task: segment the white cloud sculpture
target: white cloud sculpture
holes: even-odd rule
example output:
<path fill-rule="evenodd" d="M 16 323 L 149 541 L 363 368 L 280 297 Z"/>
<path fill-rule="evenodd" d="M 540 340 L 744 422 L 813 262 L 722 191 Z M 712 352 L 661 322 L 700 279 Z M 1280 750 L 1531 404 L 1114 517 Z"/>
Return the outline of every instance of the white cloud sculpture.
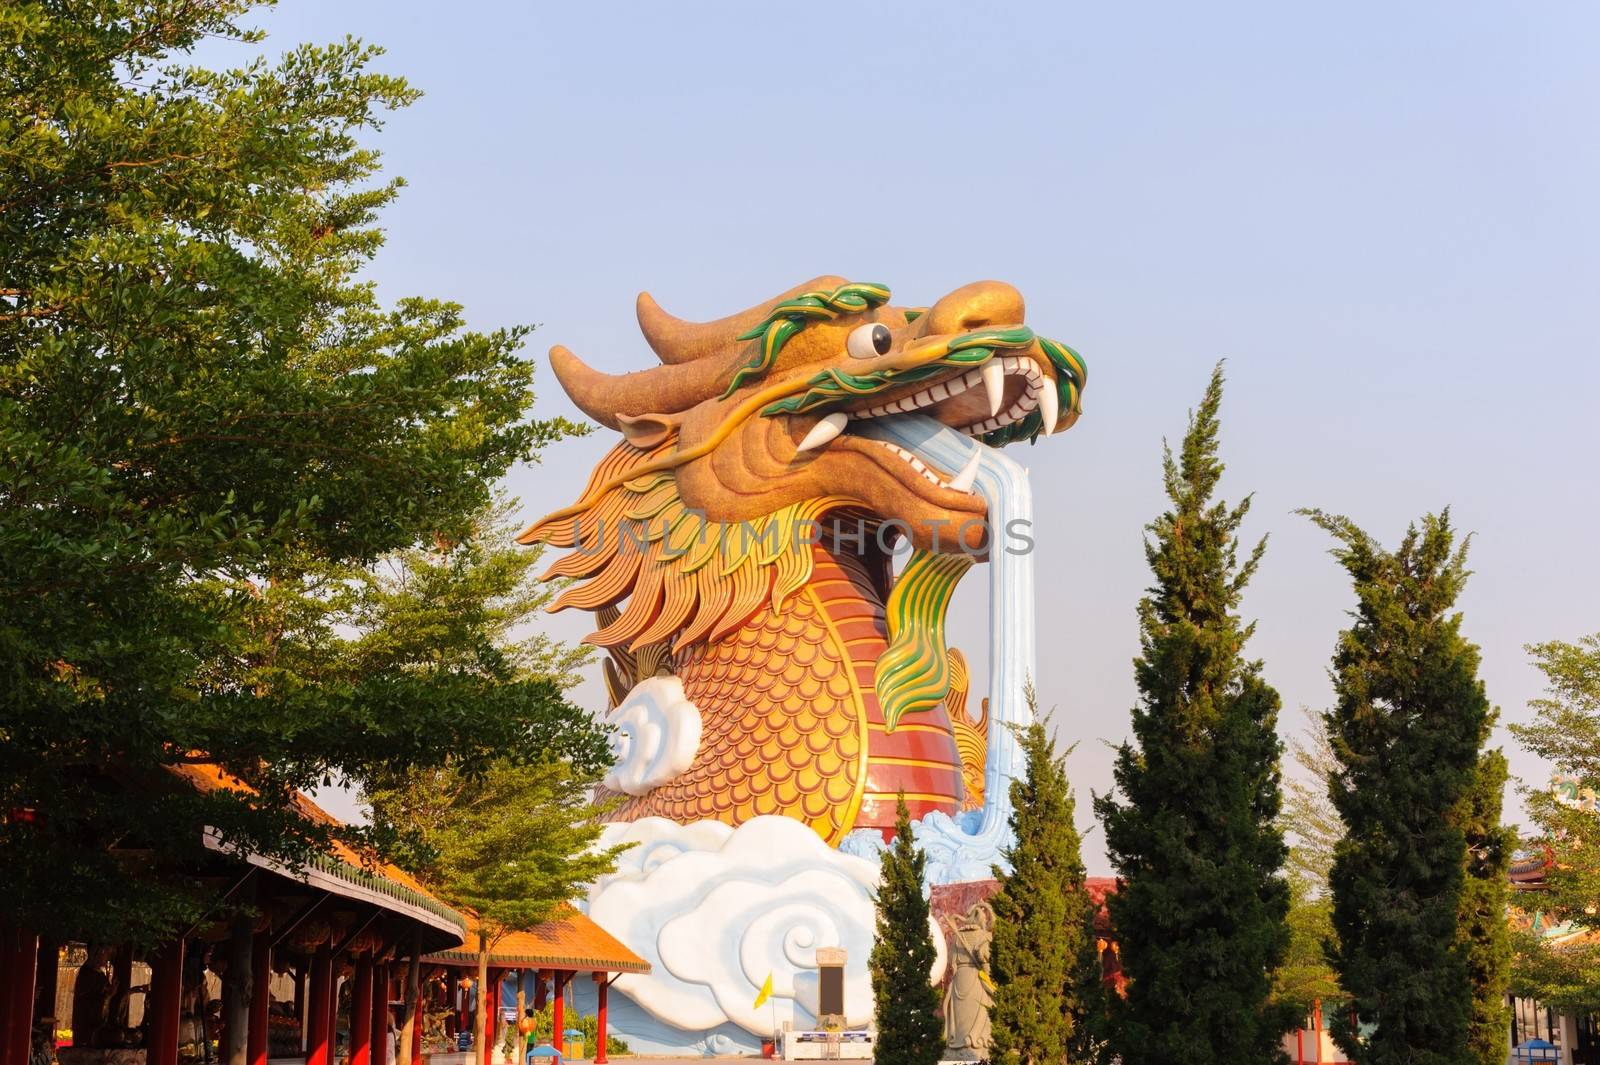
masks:
<path fill-rule="evenodd" d="M 753 1007 L 755 997 L 770 972 L 779 1019 L 792 1018 L 800 1027 L 814 1022 L 817 1007 L 816 949 L 844 946 L 848 957 L 844 984 L 847 1023 L 864 1025 L 871 1017 L 873 1004 L 866 962 L 873 943 L 878 863 L 830 849 L 808 826 L 789 818 L 764 815 L 734 829 L 714 821 L 682 826 L 658 817 L 608 826 L 599 845 L 639 844 L 621 856 L 617 871 L 591 887 L 588 914 L 652 964 L 652 974 L 621 976 L 616 985 L 653 1017 L 682 1029 L 705 1030 L 732 1021 L 753 1034 L 765 1035 L 773 1029 L 774 1006 Z M 932 919 L 929 925 L 939 952 L 931 978 L 941 979 L 946 961 L 943 937 Z"/>
<path fill-rule="evenodd" d="M 606 719 L 617 728 L 611 737 L 614 766 L 603 782 L 606 787 L 637 797 L 685 772 L 692 763 L 701 741 L 702 722 L 699 710 L 686 696 L 680 678 L 669 675 L 648 678 L 636 685 Z"/>

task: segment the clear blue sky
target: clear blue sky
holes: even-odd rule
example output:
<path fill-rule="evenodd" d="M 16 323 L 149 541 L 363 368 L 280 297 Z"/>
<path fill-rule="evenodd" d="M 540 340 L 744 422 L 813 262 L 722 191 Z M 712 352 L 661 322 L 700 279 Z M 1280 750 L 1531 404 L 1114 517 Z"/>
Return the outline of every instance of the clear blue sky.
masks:
<path fill-rule="evenodd" d="M 427 93 L 376 140 L 409 187 L 387 218 L 389 245 L 372 271 L 385 296 L 431 294 L 462 301 L 475 325 L 538 323 L 531 356 L 560 341 L 599 367 L 622 371 L 651 363 L 631 315 L 640 288 L 683 317 L 719 317 L 824 271 L 892 285 L 898 302 L 926 303 L 967 280 L 1001 277 L 1026 293 L 1030 324 L 1084 352 L 1091 372 L 1084 419 L 1066 436 L 1029 451 L 1042 545 L 1039 686 L 1069 744 L 1085 824 L 1088 792 L 1110 786 L 1108 743 L 1126 735 L 1137 599 L 1146 583 L 1140 527 L 1159 510 L 1159 442 L 1179 433 L 1214 361 L 1229 359 L 1224 418 L 1225 493 L 1256 496 L 1248 531 L 1272 538 L 1245 608 L 1261 625 L 1252 647 L 1284 698 L 1286 731 L 1331 695 L 1325 667 L 1351 598 L 1321 534 L 1290 511 L 1309 504 L 1347 513 L 1391 543 L 1414 515 L 1448 504 L 1474 540 L 1472 582 L 1462 604 L 1492 698 L 1516 721 L 1540 686 L 1521 645 L 1600 630 L 1595 341 L 1600 172 L 1600 9 L 1589 3 L 1109 4 L 964 4 L 536 3 L 286 0 L 259 18 L 272 48 L 352 34 L 388 47 L 384 65 Z M 606 440 L 566 443 L 510 478 L 529 518 L 571 500 Z M 955 642 L 978 646 L 984 583 L 975 573 L 956 603 Z M 1518 774 L 1539 781 L 1548 773 L 1501 733 Z M 547 374 L 537 411 L 573 413 Z M 574 639 L 587 627 L 563 614 L 551 630 Z M 1095 832 L 1089 864 L 1105 870 Z"/>

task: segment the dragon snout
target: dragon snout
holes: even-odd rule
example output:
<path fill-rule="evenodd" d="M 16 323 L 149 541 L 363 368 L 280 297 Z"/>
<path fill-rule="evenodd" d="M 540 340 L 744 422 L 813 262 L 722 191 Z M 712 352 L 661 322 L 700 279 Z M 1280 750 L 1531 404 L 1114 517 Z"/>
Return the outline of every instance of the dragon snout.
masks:
<path fill-rule="evenodd" d="M 923 335 L 960 334 L 991 327 L 1017 325 L 1024 323 L 1025 305 L 1021 294 L 1013 285 L 991 280 L 975 282 L 953 290 L 935 303 L 924 316 Z"/>

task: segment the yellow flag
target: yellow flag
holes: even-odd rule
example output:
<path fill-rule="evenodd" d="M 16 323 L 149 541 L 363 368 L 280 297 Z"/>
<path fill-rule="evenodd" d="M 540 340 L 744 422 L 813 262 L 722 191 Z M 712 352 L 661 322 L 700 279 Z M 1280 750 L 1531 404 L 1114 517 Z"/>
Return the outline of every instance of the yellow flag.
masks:
<path fill-rule="evenodd" d="M 753 1008 L 758 1008 L 764 1004 L 773 993 L 773 977 L 771 972 L 769 971 L 753 1004 Z"/>

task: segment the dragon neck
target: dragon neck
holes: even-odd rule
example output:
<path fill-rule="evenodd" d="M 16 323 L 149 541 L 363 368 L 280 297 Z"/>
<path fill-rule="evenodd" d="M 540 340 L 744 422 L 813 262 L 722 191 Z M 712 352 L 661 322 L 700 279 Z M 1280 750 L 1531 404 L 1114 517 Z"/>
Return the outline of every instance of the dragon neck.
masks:
<path fill-rule="evenodd" d="M 913 551 L 896 578 L 876 537 L 877 519 L 849 500 L 823 496 L 794 504 L 750 522 L 710 523 L 683 503 L 674 473 L 652 469 L 652 453 L 623 444 L 594 473 L 605 486 L 585 510 L 534 526 L 533 538 L 576 550 L 552 565 L 545 577 L 573 580 L 552 607 L 595 610 L 600 627 L 585 640 L 606 649 L 605 676 L 612 706 L 622 705 L 637 684 L 663 673 L 675 673 L 700 716 L 702 736 L 692 763 L 675 777 L 625 800 L 613 816 L 629 819 L 656 814 L 684 822 L 710 818 L 737 823 L 762 814 L 781 813 L 808 821 L 823 837 L 835 842 L 854 827 L 892 828 L 896 795 L 903 792 L 914 817 L 957 808 L 965 792 L 948 703 L 965 671 L 945 649 L 944 618 L 955 586 L 972 561 L 969 557 Z"/>

